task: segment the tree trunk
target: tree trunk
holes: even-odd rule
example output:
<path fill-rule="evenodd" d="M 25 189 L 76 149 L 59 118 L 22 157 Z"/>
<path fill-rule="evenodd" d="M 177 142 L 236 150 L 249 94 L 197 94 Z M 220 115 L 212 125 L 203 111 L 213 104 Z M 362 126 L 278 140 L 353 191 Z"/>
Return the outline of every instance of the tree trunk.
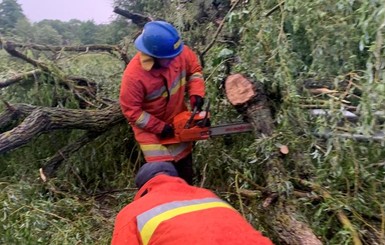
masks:
<path fill-rule="evenodd" d="M 264 208 L 263 213 L 258 214 L 260 219 L 264 221 L 265 225 L 275 232 L 279 240 L 286 244 L 299 245 L 319 245 L 323 243 L 318 239 L 309 225 L 304 222 L 297 219 L 296 208 L 287 201 L 283 196 L 281 197 L 278 191 L 280 185 L 283 185 L 287 175 L 281 159 L 278 153 L 271 156 L 264 166 L 264 176 L 266 180 L 266 189 L 267 197 L 262 205 Z M 247 121 L 251 123 L 254 129 L 256 137 L 267 136 L 272 135 L 274 128 L 273 120 L 268 102 L 268 98 L 263 89 L 263 85 L 257 82 L 253 82 L 240 74 L 229 75 L 225 82 L 226 95 L 231 104 L 236 108 L 238 112 L 242 114 Z"/>

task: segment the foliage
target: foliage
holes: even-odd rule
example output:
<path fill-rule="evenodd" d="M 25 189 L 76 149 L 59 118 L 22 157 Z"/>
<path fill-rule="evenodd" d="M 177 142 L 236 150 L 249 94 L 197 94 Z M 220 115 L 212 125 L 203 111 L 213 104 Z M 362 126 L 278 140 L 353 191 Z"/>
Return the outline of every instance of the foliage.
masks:
<path fill-rule="evenodd" d="M 318 0 L 301 2 L 292 0 L 280 1 L 166 1 L 121 0 L 114 3 L 131 11 L 170 21 L 178 27 L 186 43 L 199 53 L 203 52 L 213 39 L 218 38 L 203 57 L 207 89 L 206 101 L 211 101 L 212 124 L 241 120 L 238 114 L 229 104 L 224 95 L 223 82 L 229 73 L 240 72 L 264 84 L 269 94 L 277 127 L 273 136 L 255 139 L 251 134 L 215 138 L 196 143 L 194 150 L 195 169 L 197 173 L 196 183 L 208 187 L 230 202 L 257 228 L 274 239 L 278 236 L 271 231 L 261 208 L 263 194 L 257 187 L 266 188 L 265 166 L 271 156 L 276 154 L 280 145 L 289 146 L 289 154 L 281 157 L 285 174 L 273 188 L 286 200 L 295 206 L 301 219 L 308 223 L 325 244 L 352 244 L 352 238 L 347 228 L 342 225 L 336 214 L 343 211 L 366 244 L 380 244 L 384 239 L 385 170 L 383 144 L 374 141 L 362 142 L 338 137 L 339 132 L 370 134 L 385 129 L 373 112 L 384 110 L 384 44 L 385 2 L 377 0 Z M 55 178 L 46 183 L 37 182 L 39 168 L 57 151 L 83 134 L 79 129 L 42 135 L 24 147 L 0 156 L 0 204 L 2 215 L 0 230 L 0 243 L 15 244 L 26 242 L 48 244 L 105 244 L 110 240 L 114 215 L 133 197 L 132 177 L 143 159 L 128 126 L 124 123 L 105 133 L 66 160 Z M 74 20 L 67 22 L 48 20 L 33 24 L 21 19 L 12 28 L 12 38 L 24 41 L 45 44 L 89 44 L 93 43 L 130 44 L 138 28 L 119 18 L 108 26 Z M 118 100 L 121 73 L 125 67 L 115 54 L 88 54 L 74 55 L 63 52 L 61 57 L 54 62 L 69 74 L 86 77 L 98 83 L 98 99 Z M 78 106 L 71 93 L 59 86 L 52 76 L 40 76 L 0 90 L 1 99 L 11 103 L 28 103 L 36 105 L 50 106 L 56 95 L 67 99 L 60 106 L 74 109 Z M 0 51 L 0 80 L 31 68 Z M 360 117 L 358 123 L 352 124 L 342 120 L 340 109 L 355 107 Z M 336 96 L 322 94 L 314 97 L 305 89 L 309 84 L 340 91 Z M 310 105 L 334 111 L 330 117 L 311 117 L 307 110 Z M 255 191 L 256 195 L 252 198 L 240 197 L 239 188 Z M 324 132 L 325 128 L 335 136 L 324 139 L 315 136 L 315 132 Z M 225 23 L 218 37 L 214 36 L 221 20 Z M 47 62 L 51 56 L 47 53 L 38 57 Z M 227 12 L 235 2 L 239 3 L 233 12 Z M 127 55 L 133 55 L 134 49 L 130 47 Z M 310 194 L 298 197 L 298 191 Z M 51 38 L 43 40 L 45 31 Z M 96 100 L 94 109 L 101 105 Z M 26 49 L 30 56 L 37 55 Z"/>

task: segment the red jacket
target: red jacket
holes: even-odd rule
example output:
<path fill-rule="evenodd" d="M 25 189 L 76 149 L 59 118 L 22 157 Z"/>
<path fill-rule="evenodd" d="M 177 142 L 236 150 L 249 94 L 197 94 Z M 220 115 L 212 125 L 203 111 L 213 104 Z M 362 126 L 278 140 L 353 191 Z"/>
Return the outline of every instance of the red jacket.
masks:
<path fill-rule="evenodd" d="M 133 128 L 136 140 L 140 145 L 147 162 L 166 161 L 177 161 L 188 155 L 192 151 L 191 143 L 185 143 L 167 146 L 162 146 L 156 134 L 160 134 L 165 125 L 172 123 L 172 119 L 181 112 L 187 110 L 185 102 L 185 94 L 204 96 L 205 92 L 204 81 L 202 73 L 202 69 L 194 52 L 184 44 L 184 48 L 181 54 L 174 58 L 168 68 L 153 68 L 154 60 L 150 57 L 139 52 L 135 55 L 126 68 L 123 75 L 120 92 L 120 104 L 123 113 Z"/>
<path fill-rule="evenodd" d="M 182 178 L 166 176 L 161 174 L 148 181 L 139 191 L 132 202 L 120 211 L 116 218 L 112 241 L 111 245 L 137 245 L 141 244 L 158 245 L 198 245 L 215 245 L 219 244 L 224 245 L 228 244 L 235 245 L 272 245 L 272 242 L 257 231 L 235 210 L 228 204 L 220 199 L 209 190 L 188 185 Z"/>

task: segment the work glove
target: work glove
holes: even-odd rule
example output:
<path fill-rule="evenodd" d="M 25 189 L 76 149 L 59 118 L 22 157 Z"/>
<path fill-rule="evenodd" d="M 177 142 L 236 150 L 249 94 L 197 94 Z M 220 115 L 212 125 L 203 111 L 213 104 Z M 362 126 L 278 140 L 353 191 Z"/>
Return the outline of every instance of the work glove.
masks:
<path fill-rule="evenodd" d="M 162 139 L 170 138 L 174 137 L 174 129 L 172 125 L 168 124 L 166 124 L 163 129 L 159 136 Z"/>
<path fill-rule="evenodd" d="M 191 108 L 193 111 L 196 106 L 197 108 L 198 111 L 202 111 L 202 109 L 204 102 L 204 98 L 203 98 L 200 96 L 196 95 L 192 95 L 191 97 L 190 95 L 190 102 Z"/>

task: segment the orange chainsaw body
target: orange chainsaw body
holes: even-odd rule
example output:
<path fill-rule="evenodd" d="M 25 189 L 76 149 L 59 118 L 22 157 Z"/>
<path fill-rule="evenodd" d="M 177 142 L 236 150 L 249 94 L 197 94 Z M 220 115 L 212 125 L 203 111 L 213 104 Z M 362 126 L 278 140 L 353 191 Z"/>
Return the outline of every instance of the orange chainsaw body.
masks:
<path fill-rule="evenodd" d="M 210 129 L 206 123 L 209 117 L 209 112 L 203 111 L 199 113 L 195 113 L 188 111 L 184 111 L 174 117 L 173 121 L 174 131 L 174 138 L 161 139 L 161 144 L 167 145 L 168 144 L 172 144 L 184 142 L 189 142 L 208 139 L 210 136 Z"/>

